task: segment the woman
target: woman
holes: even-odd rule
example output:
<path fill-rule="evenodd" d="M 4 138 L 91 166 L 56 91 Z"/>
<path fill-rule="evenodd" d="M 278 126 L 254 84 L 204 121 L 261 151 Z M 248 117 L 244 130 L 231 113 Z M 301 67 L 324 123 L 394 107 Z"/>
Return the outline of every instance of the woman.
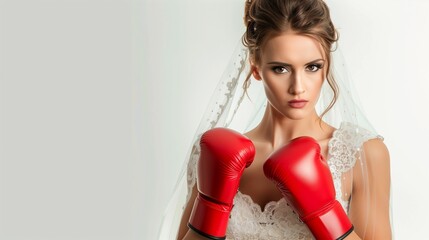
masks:
<path fill-rule="evenodd" d="M 263 86 L 267 101 L 262 118 L 256 126 L 242 135 L 234 131 L 219 128 L 207 131 L 201 138 L 201 148 L 194 146 L 188 166 L 188 189 L 191 189 L 179 228 L 177 239 L 222 239 L 225 235 L 229 239 L 392 239 L 389 215 L 390 171 L 388 150 L 380 137 L 368 129 L 359 126 L 361 115 L 352 103 L 347 105 L 348 92 L 341 93 L 342 88 L 333 76 L 331 50 L 338 37 L 330 18 L 329 9 L 322 0 L 253 0 L 246 2 L 245 14 L 246 32 L 242 38 L 249 54 L 250 71 L 244 82 L 245 92 L 251 89 L 249 81 L 252 77 Z M 337 103 L 344 112 L 350 111 L 351 121 L 343 122 L 337 127 L 333 126 L 335 120 L 328 121 L 323 118 L 330 113 Z M 215 119 L 207 129 L 218 126 L 225 114 L 226 105 L 231 103 L 230 94 L 226 94 L 226 104 L 220 104 Z M 323 113 L 317 110 L 319 103 L 326 98 L 324 87 L 328 85 L 332 92 L 332 97 Z M 232 115 L 234 119 L 243 98 L 241 97 Z M 346 95 L 338 104 L 340 94 Z M 230 84 L 228 93 L 235 87 Z M 336 112 L 337 116 L 346 114 Z M 306 167 L 300 167 L 304 161 Z M 350 120 L 343 116 L 342 120 Z"/>

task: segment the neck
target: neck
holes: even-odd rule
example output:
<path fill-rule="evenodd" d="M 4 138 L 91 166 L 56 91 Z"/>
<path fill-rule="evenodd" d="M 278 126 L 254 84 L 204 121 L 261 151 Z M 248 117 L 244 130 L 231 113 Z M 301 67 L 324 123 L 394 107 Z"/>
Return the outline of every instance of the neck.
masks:
<path fill-rule="evenodd" d="M 297 120 L 288 118 L 281 114 L 269 104 L 268 104 L 260 124 L 254 129 L 262 139 L 261 140 L 270 144 L 272 148 L 276 149 L 276 148 L 284 145 L 294 138 L 302 136 L 309 136 L 319 140 L 326 138 L 329 128 L 325 122 L 320 123 L 320 119 L 315 109 L 307 117 Z"/>

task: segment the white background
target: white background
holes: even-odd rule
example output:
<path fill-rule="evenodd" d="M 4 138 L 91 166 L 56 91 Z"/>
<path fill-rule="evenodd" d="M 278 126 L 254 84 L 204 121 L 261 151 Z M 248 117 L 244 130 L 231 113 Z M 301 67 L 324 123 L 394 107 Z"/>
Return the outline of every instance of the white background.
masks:
<path fill-rule="evenodd" d="M 238 0 L 186 0 L 176 1 L 154 0 L 1 0 L 0 67 L 1 74 L 0 97 L 0 140 L 0 239 L 10 240 L 19 239 L 155 239 L 163 210 L 171 193 L 194 133 L 215 86 L 242 32 L 243 3 Z M 389 147 L 391 158 L 394 227 L 396 239 L 422 239 L 427 232 L 429 210 L 428 175 L 429 93 L 429 27 L 429 2 L 421 0 L 329 0 L 332 18 L 339 31 L 342 50 L 368 116 Z"/>

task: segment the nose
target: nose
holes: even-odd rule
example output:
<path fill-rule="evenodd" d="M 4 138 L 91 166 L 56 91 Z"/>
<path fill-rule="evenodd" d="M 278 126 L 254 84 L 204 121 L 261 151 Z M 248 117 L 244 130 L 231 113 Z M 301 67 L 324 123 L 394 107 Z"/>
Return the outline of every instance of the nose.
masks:
<path fill-rule="evenodd" d="M 305 93 L 306 90 L 305 89 L 303 82 L 303 78 L 299 72 L 294 72 L 291 77 L 291 84 L 289 88 L 289 93 L 293 95 L 297 95 Z"/>

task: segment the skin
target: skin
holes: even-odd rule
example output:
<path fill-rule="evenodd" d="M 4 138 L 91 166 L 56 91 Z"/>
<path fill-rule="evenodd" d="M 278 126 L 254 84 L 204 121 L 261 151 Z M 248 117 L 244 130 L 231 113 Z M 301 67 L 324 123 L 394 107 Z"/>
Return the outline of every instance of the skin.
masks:
<path fill-rule="evenodd" d="M 316 139 L 320 144 L 325 160 L 328 153 L 328 142 L 336 129 L 322 121 L 319 125 L 319 117 L 315 109 L 325 77 L 328 63 L 321 46 L 315 39 L 289 31 L 270 37 L 263 46 L 259 63 L 251 63 L 254 78 L 263 83 L 268 102 L 263 118 L 257 127 L 244 134 L 253 141 L 256 149 L 256 155 L 253 163 L 244 172 L 240 182 L 240 192 L 249 195 L 255 203 L 260 205 L 262 209 L 271 201 L 277 201 L 281 199 L 282 195 L 275 185 L 264 176 L 263 165 L 268 156 L 274 151 L 296 137 L 307 135 Z M 389 217 L 390 176 L 390 160 L 388 150 L 382 141 L 374 139 L 366 142 L 364 148 L 368 170 L 369 188 L 371 199 L 366 199 L 363 179 L 358 176 L 362 175 L 360 168 L 355 166 L 350 172 L 343 174 L 343 193 L 347 196 L 353 195 L 349 216 L 355 230 L 345 239 L 391 239 L 391 231 Z M 178 239 L 205 239 L 187 228 L 186 223 L 189 218 L 197 191 L 195 186 L 190 200 L 184 212 L 179 230 Z M 295 99 L 303 99 L 308 101 L 303 108 L 292 108 L 288 102 Z M 367 219 L 359 209 L 368 209 L 370 213 Z"/>

